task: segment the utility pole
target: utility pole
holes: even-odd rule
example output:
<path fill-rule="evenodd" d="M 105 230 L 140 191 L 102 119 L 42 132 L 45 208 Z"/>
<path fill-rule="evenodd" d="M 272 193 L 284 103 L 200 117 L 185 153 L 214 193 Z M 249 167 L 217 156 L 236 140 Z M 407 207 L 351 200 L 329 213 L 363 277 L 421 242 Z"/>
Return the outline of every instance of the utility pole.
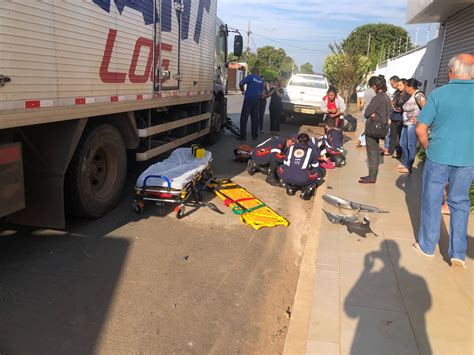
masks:
<path fill-rule="evenodd" d="M 246 63 L 248 67 L 249 58 L 250 46 L 250 37 L 251 33 L 250 26 L 250 19 L 248 23 L 247 40 L 246 58 Z M 249 70 L 249 68 L 246 69 Z"/>
<path fill-rule="evenodd" d="M 431 24 L 428 25 L 427 34 L 427 44 L 430 40 L 431 30 Z"/>
<path fill-rule="evenodd" d="M 401 50 L 402 40 L 400 37 L 399 42 L 399 56 L 401 54 Z"/>
<path fill-rule="evenodd" d="M 415 44 L 415 49 L 418 45 L 418 41 L 419 31 L 419 27 L 417 27 L 416 35 Z"/>
<path fill-rule="evenodd" d="M 371 38 L 371 34 L 369 34 L 368 41 L 367 56 L 367 58 L 369 58 L 370 52 Z"/>
<path fill-rule="evenodd" d="M 407 36 L 406 45 L 406 52 L 408 52 L 409 38 L 409 36 Z"/>

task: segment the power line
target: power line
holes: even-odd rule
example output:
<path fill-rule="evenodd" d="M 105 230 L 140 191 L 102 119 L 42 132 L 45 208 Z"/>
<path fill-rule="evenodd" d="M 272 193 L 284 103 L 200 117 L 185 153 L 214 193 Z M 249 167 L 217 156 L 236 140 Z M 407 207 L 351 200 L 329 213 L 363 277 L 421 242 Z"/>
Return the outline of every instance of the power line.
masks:
<path fill-rule="evenodd" d="M 286 46 L 298 49 L 305 51 L 311 51 L 325 53 L 329 53 L 329 50 L 325 51 L 311 48 L 306 48 L 282 42 L 281 41 L 270 38 L 257 34 L 254 32 L 252 32 L 252 35 L 265 39 L 269 41 L 273 42 Z"/>

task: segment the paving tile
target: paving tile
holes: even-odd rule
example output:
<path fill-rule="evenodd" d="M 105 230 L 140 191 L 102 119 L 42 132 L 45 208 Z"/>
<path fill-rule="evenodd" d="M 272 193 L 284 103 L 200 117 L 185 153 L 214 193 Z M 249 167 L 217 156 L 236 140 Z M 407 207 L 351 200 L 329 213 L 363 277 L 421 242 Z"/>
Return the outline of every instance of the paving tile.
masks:
<path fill-rule="evenodd" d="M 308 335 L 308 339 L 335 343 L 339 342 L 339 274 L 336 272 L 318 270 L 316 274 L 311 313 L 310 324 Z"/>
<path fill-rule="evenodd" d="M 472 294 L 470 299 L 462 290 L 445 263 L 439 256 L 433 260 L 420 258 L 409 254 L 402 245 L 401 250 L 402 255 L 400 265 L 395 270 L 400 288 L 421 353 L 429 354 L 433 352 L 444 354 L 471 354 L 473 349 L 473 317 Z M 388 245 L 392 258 L 396 258 L 396 245 Z"/>
<path fill-rule="evenodd" d="M 310 340 L 307 345 L 306 354 L 309 355 L 339 355 L 340 353 L 340 345 L 335 343 L 326 342 Z"/>
<path fill-rule="evenodd" d="M 402 354 L 411 355 L 419 354 L 415 340 L 411 330 L 409 319 L 405 313 L 369 308 L 353 306 L 343 304 L 341 311 L 341 354 L 362 355 L 398 355 Z"/>
<path fill-rule="evenodd" d="M 365 256 L 358 253 L 346 253 L 345 257 L 341 258 L 340 291 L 341 302 L 350 305 L 361 306 L 403 312 L 405 310 L 395 275 L 389 255 L 383 251 L 368 252 Z"/>

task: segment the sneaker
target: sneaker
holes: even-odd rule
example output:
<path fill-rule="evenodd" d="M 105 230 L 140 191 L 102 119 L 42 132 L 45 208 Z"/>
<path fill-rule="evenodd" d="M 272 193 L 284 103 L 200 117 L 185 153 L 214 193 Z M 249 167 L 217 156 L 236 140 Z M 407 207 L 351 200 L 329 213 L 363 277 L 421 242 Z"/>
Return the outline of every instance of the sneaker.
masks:
<path fill-rule="evenodd" d="M 303 188 L 301 193 L 300 198 L 306 201 L 311 199 L 314 194 L 316 187 L 314 186 L 307 186 Z"/>
<path fill-rule="evenodd" d="M 420 247 L 419 243 L 416 243 L 412 245 L 414 249 L 423 255 L 427 257 L 433 258 L 434 256 L 434 254 L 428 254 L 422 250 L 421 245 Z"/>
<path fill-rule="evenodd" d="M 286 191 L 288 196 L 294 196 L 296 193 L 296 187 L 292 185 L 288 184 L 286 184 Z"/>
<path fill-rule="evenodd" d="M 451 258 L 451 267 L 460 267 L 464 269 L 467 269 L 465 262 L 466 261 L 456 258 Z"/>

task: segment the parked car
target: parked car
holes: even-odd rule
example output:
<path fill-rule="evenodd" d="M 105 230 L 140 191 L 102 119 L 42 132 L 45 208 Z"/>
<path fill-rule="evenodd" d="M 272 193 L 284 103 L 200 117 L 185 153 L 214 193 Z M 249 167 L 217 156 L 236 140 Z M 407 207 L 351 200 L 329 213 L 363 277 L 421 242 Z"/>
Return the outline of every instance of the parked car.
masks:
<path fill-rule="evenodd" d="M 329 81 L 321 74 L 296 74 L 291 77 L 285 89 L 285 94 L 283 100 L 284 120 L 288 117 L 292 117 L 306 115 L 320 116 L 321 112 L 321 103 L 323 98 L 326 94 L 329 87 Z"/>

